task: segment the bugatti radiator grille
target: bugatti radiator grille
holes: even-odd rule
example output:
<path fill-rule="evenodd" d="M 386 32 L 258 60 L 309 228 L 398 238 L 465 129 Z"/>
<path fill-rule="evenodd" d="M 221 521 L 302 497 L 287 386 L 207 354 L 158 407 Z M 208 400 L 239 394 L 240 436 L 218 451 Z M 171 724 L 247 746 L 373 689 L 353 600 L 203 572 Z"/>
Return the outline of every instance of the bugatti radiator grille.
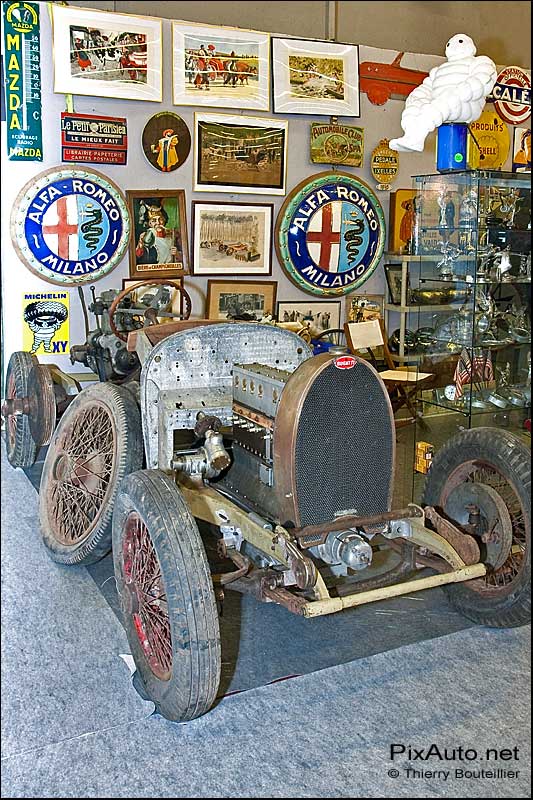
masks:
<path fill-rule="evenodd" d="M 352 369 L 338 369 L 332 361 L 318 373 L 310 386 L 302 407 L 295 445 L 294 461 L 295 465 L 294 478 L 301 525 L 313 524 L 332 518 L 340 511 L 347 510 L 361 516 L 383 512 L 389 509 L 394 455 L 394 431 L 388 395 L 382 383 L 366 362 L 359 360 Z"/>

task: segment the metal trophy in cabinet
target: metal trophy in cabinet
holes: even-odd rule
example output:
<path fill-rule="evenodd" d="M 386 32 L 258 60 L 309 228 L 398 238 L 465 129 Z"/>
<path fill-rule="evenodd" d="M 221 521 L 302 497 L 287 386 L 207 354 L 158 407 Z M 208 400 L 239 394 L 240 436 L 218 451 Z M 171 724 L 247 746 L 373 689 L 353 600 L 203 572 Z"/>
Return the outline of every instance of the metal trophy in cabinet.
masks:
<path fill-rule="evenodd" d="M 506 425 L 520 430 L 530 416 L 531 398 L 531 366 L 530 355 L 531 333 L 531 187 L 529 176 L 499 171 L 475 170 L 445 174 L 420 175 L 413 178 L 416 216 L 412 247 L 414 254 L 409 256 L 407 293 L 410 337 L 415 342 L 407 358 L 416 360 L 421 370 L 434 374 L 432 386 L 421 391 L 418 398 L 420 418 L 426 422 L 431 419 L 457 427 L 469 428 L 481 425 Z M 436 313 L 434 298 L 447 298 Z"/>

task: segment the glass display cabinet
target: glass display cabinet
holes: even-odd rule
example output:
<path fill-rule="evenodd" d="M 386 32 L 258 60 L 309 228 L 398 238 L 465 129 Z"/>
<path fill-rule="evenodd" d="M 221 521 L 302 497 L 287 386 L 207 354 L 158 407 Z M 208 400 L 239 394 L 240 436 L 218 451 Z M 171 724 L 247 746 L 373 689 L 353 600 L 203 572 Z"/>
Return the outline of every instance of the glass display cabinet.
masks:
<path fill-rule="evenodd" d="M 415 197 L 414 253 L 409 260 L 409 304 L 417 306 L 416 329 L 409 331 L 410 351 L 422 370 L 433 375 L 418 397 L 420 418 L 427 423 L 445 413 L 453 429 L 481 425 L 508 425 L 520 430 L 531 413 L 531 184 L 529 175 L 495 171 L 476 170 L 443 174 L 420 175 L 413 178 Z"/>

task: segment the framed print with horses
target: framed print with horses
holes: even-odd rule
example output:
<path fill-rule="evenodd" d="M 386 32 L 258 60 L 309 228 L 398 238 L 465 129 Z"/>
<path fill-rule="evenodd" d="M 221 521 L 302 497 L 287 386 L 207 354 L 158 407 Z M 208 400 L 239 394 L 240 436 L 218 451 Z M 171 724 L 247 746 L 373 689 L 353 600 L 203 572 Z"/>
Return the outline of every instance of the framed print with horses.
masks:
<path fill-rule="evenodd" d="M 54 91 L 58 93 L 85 95 L 162 102 L 162 21 L 159 19 L 51 4 L 53 25 L 54 69 Z"/>
<path fill-rule="evenodd" d="M 187 105 L 260 110 L 269 110 L 269 84 L 270 80 L 269 63 L 270 50 L 269 34 L 248 30 L 180 22 L 173 22 L 173 101 L 175 105 Z"/>
<path fill-rule="evenodd" d="M 195 158 L 194 191 L 200 191 L 285 195 L 288 121 L 250 116 L 195 112 L 195 134 L 194 138 Z"/>
<path fill-rule="evenodd" d="M 328 41 L 304 40 L 272 37 L 273 91 L 274 113 L 307 114 L 360 117 L 359 89 L 358 46 Z"/>

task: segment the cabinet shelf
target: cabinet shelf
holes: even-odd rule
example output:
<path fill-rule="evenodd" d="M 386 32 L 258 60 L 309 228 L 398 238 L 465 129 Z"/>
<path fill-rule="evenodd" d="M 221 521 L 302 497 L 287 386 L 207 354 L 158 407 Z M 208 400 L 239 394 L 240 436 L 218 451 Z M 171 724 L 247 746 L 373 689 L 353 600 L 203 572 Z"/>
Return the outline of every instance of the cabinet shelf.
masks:
<path fill-rule="evenodd" d="M 482 385 L 491 385 L 497 393 L 500 386 L 524 386 L 531 369 L 528 359 L 531 343 L 530 323 L 531 317 L 530 276 L 527 258 L 530 251 L 531 184 L 529 174 L 474 170 L 430 175 L 421 175 L 413 177 L 413 189 L 419 200 L 416 204 L 411 248 L 416 254 L 389 256 L 402 262 L 402 295 L 394 294 L 401 305 L 388 304 L 388 313 L 398 312 L 403 323 L 398 338 L 404 349 L 394 358 L 400 363 L 423 364 L 418 368 L 435 375 L 430 388 L 420 387 L 417 397 L 423 416 L 439 416 L 438 408 L 443 412 L 459 414 L 467 420 L 464 424 L 472 428 L 472 420 L 482 414 L 514 413 L 530 415 L 531 405 L 521 406 L 509 402 L 504 409 L 490 402 L 487 394 L 480 391 Z M 436 336 L 431 347 L 438 352 L 406 352 L 407 321 L 414 331 L 417 323 L 412 319 L 415 311 L 419 314 L 418 327 L 425 327 L 424 313 L 450 312 L 449 317 L 439 315 L 425 335 Z M 448 401 L 444 395 L 444 387 L 455 382 L 462 378 L 466 399 L 462 402 Z M 432 300 L 438 295 L 439 288 L 447 305 L 423 305 L 413 302 L 416 297 Z M 503 278 L 498 275 L 497 267 L 501 259 L 493 260 L 490 245 L 494 246 L 494 255 L 506 249 L 507 254 L 500 264 L 508 271 Z M 524 333 L 524 339 L 502 338 L 512 330 Z M 461 217 L 461 210 L 476 213 L 477 217 Z M 452 275 L 439 274 L 443 268 Z M 426 439 L 421 430 L 419 438 Z M 468 299 L 461 303 L 461 295 Z M 443 246 L 447 240 L 451 247 Z M 484 259 L 490 253 L 491 259 Z"/>
<path fill-rule="evenodd" d="M 393 312 L 394 311 L 407 314 L 416 312 L 421 314 L 427 312 L 450 311 L 457 311 L 461 304 L 460 302 L 454 305 L 449 304 L 417 305 L 410 304 L 405 306 L 392 304 L 385 304 L 385 310 Z"/>

